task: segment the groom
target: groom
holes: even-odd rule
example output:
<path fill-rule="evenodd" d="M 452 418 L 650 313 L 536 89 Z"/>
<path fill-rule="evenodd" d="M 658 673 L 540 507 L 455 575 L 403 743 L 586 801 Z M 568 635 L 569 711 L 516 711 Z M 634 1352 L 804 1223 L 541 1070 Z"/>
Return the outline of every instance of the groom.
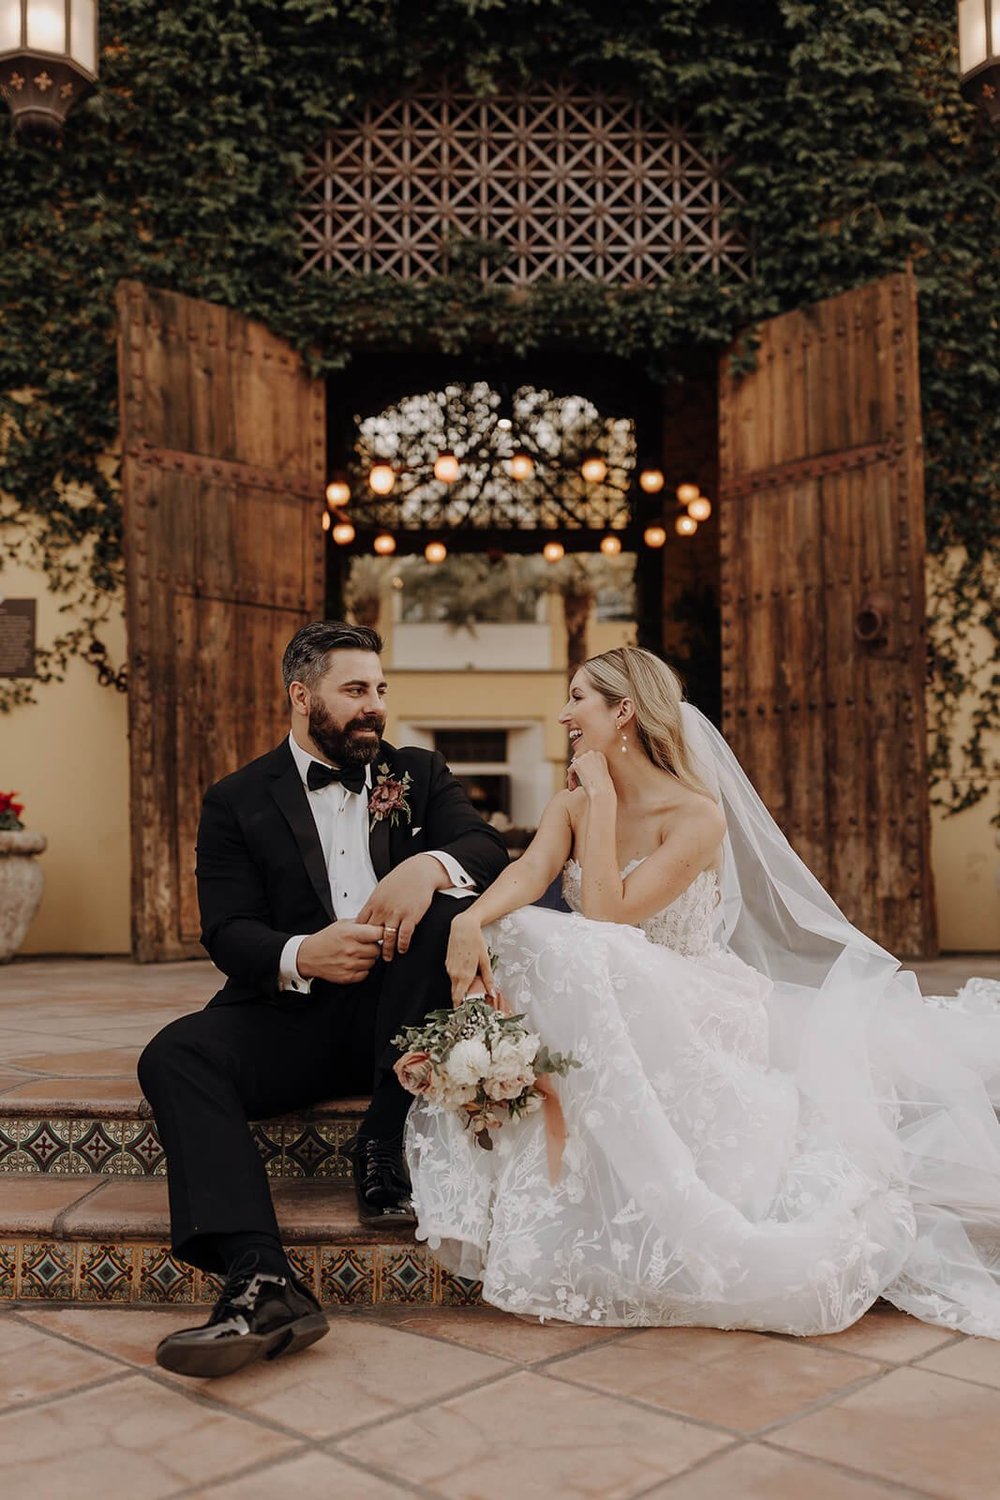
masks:
<path fill-rule="evenodd" d="M 169 1335 L 156 1350 L 158 1364 L 179 1373 L 212 1377 L 307 1346 L 328 1332 L 327 1320 L 310 1293 L 294 1278 L 280 1240 L 266 1173 L 246 1121 L 292 1111 L 331 1097 L 371 1092 L 370 1105 L 350 1150 L 360 1218 L 389 1228 L 414 1225 L 401 1137 L 410 1099 L 395 1078 L 393 1036 L 451 1000 L 444 959 L 452 917 L 497 877 L 508 858 L 501 838 L 482 821 L 437 751 L 393 748 L 381 739 L 386 715 L 378 633 L 332 621 L 300 628 L 283 655 L 282 670 L 290 708 L 290 735 L 277 748 L 211 787 L 205 796 L 197 844 L 197 876 L 204 946 L 228 980 L 203 1011 L 175 1020 L 152 1039 L 139 1060 L 139 1079 L 156 1118 L 167 1157 L 173 1251 L 181 1259 L 227 1278 L 208 1324 Z"/>

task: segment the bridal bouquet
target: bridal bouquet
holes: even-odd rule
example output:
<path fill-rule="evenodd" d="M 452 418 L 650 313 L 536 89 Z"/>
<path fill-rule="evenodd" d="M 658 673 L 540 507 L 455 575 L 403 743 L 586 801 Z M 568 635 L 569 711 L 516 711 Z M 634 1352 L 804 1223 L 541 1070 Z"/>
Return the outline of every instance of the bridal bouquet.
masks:
<path fill-rule="evenodd" d="M 555 1097 L 544 1075 L 566 1074 L 571 1067 L 580 1066 L 572 1057 L 551 1053 L 523 1023 L 523 1016 L 505 1014 L 481 996 L 468 997 L 457 1007 L 430 1013 L 423 1025 L 407 1027 L 392 1043 L 406 1050 L 394 1066 L 403 1088 L 431 1103 L 462 1114 L 480 1147 L 490 1151 L 494 1145 L 490 1132 L 509 1118 L 520 1118 L 548 1105 Z"/>

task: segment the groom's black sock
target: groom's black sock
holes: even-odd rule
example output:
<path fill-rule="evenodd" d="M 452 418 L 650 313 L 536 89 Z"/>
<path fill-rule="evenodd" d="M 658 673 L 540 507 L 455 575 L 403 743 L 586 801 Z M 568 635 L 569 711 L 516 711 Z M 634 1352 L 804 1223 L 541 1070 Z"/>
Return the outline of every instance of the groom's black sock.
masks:
<path fill-rule="evenodd" d="M 223 1261 L 226 1275 L 230 1275 L 235 1270 L 244 1270 L 278 1276 L 292 1277 L 293 1273 L 280 1240 L 275 1236 L 264 1231 L 249 1231 L 215 1235 L 215 1244 Z"/>

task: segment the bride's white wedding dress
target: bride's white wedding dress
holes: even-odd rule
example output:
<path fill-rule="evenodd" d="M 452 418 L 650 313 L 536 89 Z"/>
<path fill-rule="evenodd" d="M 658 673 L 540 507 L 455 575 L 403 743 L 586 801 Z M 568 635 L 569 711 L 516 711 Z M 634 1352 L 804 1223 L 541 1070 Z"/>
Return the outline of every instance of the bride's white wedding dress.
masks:
<path fill-rule="evenodd" d="M 744 962 L 720 936 L 724 891 L 715 872 L 702 872 L 677 901 L 636 928 L 588 920 L 580 914 L 580 869 L 570 860 L 562 882 L 571 913 L 527 907 L 486 928 L 500 991 L 552 1050 L 573 1054 L 581 1066 L 555 1081 L 569 1130 L 560 1178 L 550 1183 L 541 1114 L 499 1128 L 492 1153 L 480 1149 L 455 1114 L 415 1101 L 406 1135 L 420 1236 L 455 1274 L 482 1280 L 484 1300 L 511 1313 L 597 1324 L 715 1326 L 815 1334 L 836 1331 L 855 1321 L 880 1295 L 927 1322 L 1000 1338 L 1000 1131 L 990 1098 L 1000 1101 L 1000 985 L 973 981 L 968 1011 L 924 1003 L 913 978 L 836 914 L 851 938 L 837 959 L 800 957 L 794 973 L 777 961 L 770 977 Z"/>

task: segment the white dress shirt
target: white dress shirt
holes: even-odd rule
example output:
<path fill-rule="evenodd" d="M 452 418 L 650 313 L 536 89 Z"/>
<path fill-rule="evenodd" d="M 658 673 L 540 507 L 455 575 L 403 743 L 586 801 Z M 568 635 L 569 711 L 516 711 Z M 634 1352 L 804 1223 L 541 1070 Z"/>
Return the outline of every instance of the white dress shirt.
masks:
<path fill-rule="evenodd" d="M 320 841 L 329 877 L 332 909 L 337 919 L 354 919 L 364 907 L 378 882 L 371 860 L 369 845 L 368 797 L 371 784 L 371 766 L 366 767 L 366 786 L 360 793 L 354 793 L 336 781 L 315 790 L 308 788 L 308 767 L 315 757 L 301 747 L 290 732 L 288 743 L 304 788 Z M 312 982 L 299 975 L 296 962 L 298 950 L 306 934 L 291 937 L 282 950 L 279 966 L 280 988 L 308 993 Z M 475 884 L 459 862 L 451 855 L 435 850 L 427 851 L 441 863 L 453 883 L 444 893 L 461 898 L 476 892 Z"/>

